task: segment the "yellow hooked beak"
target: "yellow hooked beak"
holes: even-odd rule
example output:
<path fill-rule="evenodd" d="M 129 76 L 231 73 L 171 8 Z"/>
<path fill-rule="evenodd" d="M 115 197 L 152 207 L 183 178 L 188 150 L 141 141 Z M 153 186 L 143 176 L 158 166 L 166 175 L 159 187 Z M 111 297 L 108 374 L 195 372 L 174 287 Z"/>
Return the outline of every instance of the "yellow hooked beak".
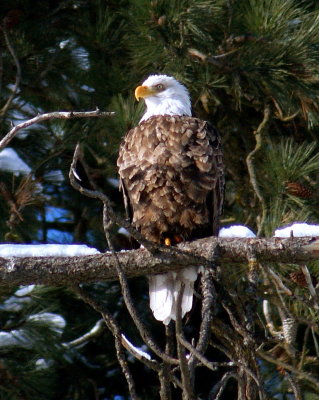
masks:
<path fill-rule="evenodd" d="M 138 86 L 135 90 L 135 98 L 136 98 L 138 102 L 140 98 L 143 98 L 148 97 L 157 92 L 151 88 L 147 86 Z"/>

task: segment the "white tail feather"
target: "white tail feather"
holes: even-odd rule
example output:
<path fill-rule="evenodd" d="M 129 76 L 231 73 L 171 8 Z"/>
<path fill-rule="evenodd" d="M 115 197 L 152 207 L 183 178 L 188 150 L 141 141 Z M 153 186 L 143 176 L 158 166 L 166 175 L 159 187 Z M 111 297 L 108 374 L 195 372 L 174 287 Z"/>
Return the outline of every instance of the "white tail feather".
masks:
<path fill-rule="evenodd" d="M 176 306 L 177 298 L 182 282 L 185 284 L 181 305 L 181 311 L 182 317 L 191 310 L 193 301 L 193 289 L 194 283 L 197 278 L 198 271 L 198 267 L 189 267 L 177 272 L 171 272 L 163 274 L 150 276 L 149 281 L 150 309 L 151 308 L 155 318 L 160 321 L 161 321 L 166 325 L 168 325 L 171 319 L 176 320 Z"/>

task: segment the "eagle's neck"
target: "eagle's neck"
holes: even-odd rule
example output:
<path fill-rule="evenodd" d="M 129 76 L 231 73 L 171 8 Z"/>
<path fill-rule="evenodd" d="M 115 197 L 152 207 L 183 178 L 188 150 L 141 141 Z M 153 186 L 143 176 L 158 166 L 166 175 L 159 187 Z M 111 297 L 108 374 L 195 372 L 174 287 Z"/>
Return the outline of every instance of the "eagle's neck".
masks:
<path fill-rule="evenodd" d="M 153 116 L 158 115 L 180 115 L 191 116 L 191 107 L 190 100 L 188 96 L 181 98 L 164 98 L 153 96 L 151 97 L 145 98 L 145 102 L 147 107 L 146 113 L 145 113 L 140 121 L 141 122 Z"/>

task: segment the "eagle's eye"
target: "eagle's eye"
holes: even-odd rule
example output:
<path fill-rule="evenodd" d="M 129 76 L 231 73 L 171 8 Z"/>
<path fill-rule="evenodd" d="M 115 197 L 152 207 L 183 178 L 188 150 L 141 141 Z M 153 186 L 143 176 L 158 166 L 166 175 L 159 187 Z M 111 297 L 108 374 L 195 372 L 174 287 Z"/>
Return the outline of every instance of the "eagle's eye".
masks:
<path fill-rule="evenodd" d="M 163 90 L 164 89 L 164 85 L 162 84 L 158 84 L 154 87 L 158 90 Z"/>

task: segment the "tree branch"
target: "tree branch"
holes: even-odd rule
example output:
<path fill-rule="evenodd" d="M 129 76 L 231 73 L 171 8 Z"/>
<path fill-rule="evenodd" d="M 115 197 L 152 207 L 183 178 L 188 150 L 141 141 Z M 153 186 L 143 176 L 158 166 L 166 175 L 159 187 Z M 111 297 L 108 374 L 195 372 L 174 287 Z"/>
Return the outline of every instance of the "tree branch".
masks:
<path fill-rule="evenodd" d="M 177 298 L 176 305 L 176 333 L 177 351 L 178 357 L 180 364 L 179 363 L 182 384 L 183 386 L 182 392 L 182 396 L 183 400 L 195 400 L 191 379 L 184 347 L 179 339 L 181 337 L 183 338 L 181 306 L 182 299 L 185 286 L 183 282 L 181 284 Z"/>
<path fill-rule="evenodd" d="M 97 108 L 95 111 L 77 112 L 70 111 L 66 112 L 61 111 L 61 112 L 56 111 L 56 112 L 47 113 L 41 114 L 33 118 L 23 122 L 13 127 L 5 136 L 0 142 L 0 150 L 9 144 L 9 143 L 15 136 L 19 131 L 32 125 L 46 120 L 55 119 L 68 119 L 81 118 L 100 117 L 104 117 L 111 116 L 115 114 L 114 112 L 107 112 L 101 111 Z"/>
<path fill-rule="evenodd" d="M 6 45 L 14 61 L 16 68 L 16 74 L 15 83 L 12 91 L 6 103 L 2 108 L 0 111 L 0 116 L 4 116 L 9 108 L 18 90 L 20 84 L 21 78 L 21 68 L 19 60 L 11 43 L 8 34 L 6 27 L 6 26 L 5 22 L 2 26 L 2 29 Z"/>
<path fill-rule="evenodd" d="M 295 367 L 282 361 L 278 358 L 274 358 L 270 355 L 262 350 L 258 350 L 257 353 L 261 358 L 282 368 L 295 374 L 299 378 L 309 382 L 317 389 L 319 389 L 319 381 L 316 377 L 309 373 L 298 369 Z"/>
<path fill-rule="evenodd" d="M 257 153 L 261 150 L 263 142 L 263 137 L 269 124 L 271 114 L 271 110 L 269 104 L 266 104 L 264 110 L 263 119 L 257 129 L 254 133 L 256 142 L 255 147 L 248 155 L 246 158 L 246 162 L 249 174 L 251 184 L 254 190 L 254 191 L 260 202 L 262 210 L 262 214 L 258 229 L 258 236 L 262 231 L 263 227 L 266 216 L 266 205 L 264 197 L 262 192 L 259 187 L 257 176 L 254 163 L 255 158 Z"/>
<path fill-rule="evenodd" d="M 122 337 L 121 333 L 120 328 L 112 314 L 103 306 L 78 285 L 72 285 L 73 291 L 80 296 L 82 300 L 88 304 L 98 312 L 101 314 L 108 328 L 111 332 L 114 338 L 115 343 L 116 355 L 123 373 L 127 381 L 130 397 L 131 395 L 132 400 L 137 400 L 139 399 L 136 393 L 135 383 L 127 363 L 123 349 L 122 342 Z"/>
<path fill-rule="evenodd" d="M 118 259 L 122 266 L 125 274 L 128 278 L 151 274 L 157 274 L 180 269 L 189 266 L 211 265 L 214 250 L 218 245 L 219 251 L 219 262 L 245 263 L 247 259 L 247 249 L 253 246 L 255 254 L 259 261 L 265 261 L 301 264 L 307 261 L 319 259 L 319 238 L 308 237 L 294 238 L 222 238 L 210 237 L 203 239 L 179 244 L 177 249 L 170 247 L 170 253 L 160 250 L 154 255 L 145 249 L 122 251 L 117 253 Z M 86 256 L 62 257 L 16 257 L 12 256 L 0 257 L 0 279 L 2 283 L 16 285 L 25 284 L 38 284 L 61 285 L 73 284 L 81 282 L 89 282 L 118 280 L 118 276 L 116 271 L 114 257 L 111 253 L 105 253 Z"/>

